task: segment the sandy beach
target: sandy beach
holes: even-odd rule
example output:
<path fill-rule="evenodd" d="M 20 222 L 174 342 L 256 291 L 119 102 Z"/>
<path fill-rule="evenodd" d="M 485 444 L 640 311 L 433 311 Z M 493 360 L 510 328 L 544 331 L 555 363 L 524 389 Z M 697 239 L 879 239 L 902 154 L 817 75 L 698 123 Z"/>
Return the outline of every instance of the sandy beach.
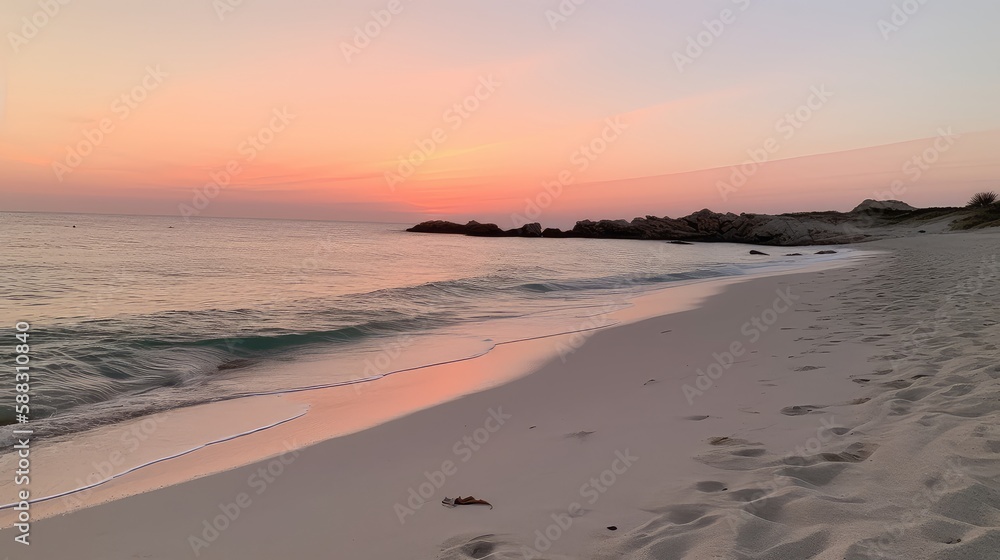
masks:
<path fill-rule="evenodd" d="M 16 528 L 0 530 L 0 554 L 12 558 L 146 559 L 221 558 L 447 558 L 865 559 L 869 558 L 1000 559 L 1000 389 L 998 299 L 1000 295 L 1000 233 L 924 235 L 863 245 L 870 253 L 825 270 L 782 274 L 725 284 L 698 307 L 598 331 L 584 338 L 533 341 L 538 362 L 530 374 L 491 379 L 494 387 L 466 386 L 467 395 L 361 431 L 279 454 L 305 427 L 292 422 L 236 444 L 199 451 L 178 460 L 187 478 L 222 455 L 240 456 L 242 446 L 270 445 L 272 459 L 33 522 L 30 548 L 15 544 Z M 107 485 L 102 502 L 176 469 L 169 461 Z M 453 367 L 465 372 L 502 365 L 504 349 Z M 437 375 L 461 376 L 457 369 L 384 381 L 388 384 L 427 383 Z M 441 506 L 442 499 L 473 496 L 493 505 Z"/>
<path fill-rule="evenodd" d="M 995 72 L 1000 2 L 691 0 L 618 2 L 181 0 L 172 2 L 25 0 L 0 4 L 0 24 L 9 47 L 0 74 L 0 347 L 7 384 L 0 384 L 0 560 L 1000 560 L 1000 73 Z"/>

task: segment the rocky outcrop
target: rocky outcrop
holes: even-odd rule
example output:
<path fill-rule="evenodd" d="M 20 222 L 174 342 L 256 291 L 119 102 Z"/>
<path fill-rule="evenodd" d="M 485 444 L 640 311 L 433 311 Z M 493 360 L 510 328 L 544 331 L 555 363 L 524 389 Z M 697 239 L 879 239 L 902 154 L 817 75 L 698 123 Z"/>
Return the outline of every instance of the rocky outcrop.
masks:
<path fill-rule="evenodd" d="M 519 237 L 542 237 L 543 230 L 540 223 L 531 223 L 523 226 L 517 230 Z"/>
<path fill-rule="evenodd" d="M 583 220 L 567 231 L 543 227 L 536 223 L 505 231 L 494 224 L 483 224 L 473 221 L 465 225 L 439 221 L 424 222 L 407 230 L 415 232 L 460 234 L 491 237 L 519 237 L 629 239 L 680 242 L 726 242 L 778 246 L 835 245 L 914 234 L 931 223 L 939 223 L 942 230 L 968 215 L 972 210 L 953 208 L 914 209 L 903 202 L 867 200 L 849 213 L 833 212 L 814 212 L 775 215 L 718 213 L 706 209 L 680 218 L 648 216 L 630 220 Z"/>
<path fill-rule="evenodd" d="M 436 220 L 423 222 L 405 230 L 409 232 L 447 234 L 468 234 L 467 226 L 447 221 Z M 470 221 L 470 224 L 475 223 Z"/>
<path fill-rule="evenodd" d="M 918 209 L 903 202 L 895 200 L 890 200 L 880 201 L 871 199 L 867 199 L 858 206 L 852 210 L 852 213 L 871 211 L 913 211 Z"/>
<path fill-rule="evenodd" d="M 504 231 L 496 225 L 471 221 L 464 225 L 443 221 L 424 222 L 408 229 L 409 232 L 428 233 L 458 234 L 481 237 L 520 237 L 630 239 L 700 242 L 730 242 L 766 245 L 801 245 L 847 243 L 858 240 L 863 237 L 838 228 L 830 223 L 818 225 L 798 217 L 748 214 L 720 214 L 704 210 L 679 219 L 649 216 L 632 220 L 581 220 L 569 232 L 551 228 L 542 229 L 540 224 L 535 223 Z"/>
<path fill-rule="evenodd" d="M 777 216 L 753 214 L 722 214 L 704 210 L 678 219 L 652 217 L 636 218 L 630 222 L 623 220 L 580 221 L 569 233 L 572 237 L 665 240 L 672 241 L 728 242 L 787 246 L 848 243 L 863 240 L 865 236 L 843 226 L 850 220 L 831 217 L 822 218 L 788 215 Z"/>
<path fill-rule="evenodd" d="M 475 221 L 471 221 L 465 225 L 466 235 L 480 237 L 500 237 L 505 235 L 505 232 L 496 225 L 491 223 L 483 224 Z"/>
<path fill-rule="evenodd" d="M 526 224 L 520 228 L 505 231 L 495 224 L 489 223 L 480 223 L 476 221 L 471 221 L 464 225 L 447 221 L 436 220 L 422 223 L 407 229 L 408 232 L 446 234 L 455 234 L 479 237 L 542 237 L 542 229 L 539 223 Z"/>

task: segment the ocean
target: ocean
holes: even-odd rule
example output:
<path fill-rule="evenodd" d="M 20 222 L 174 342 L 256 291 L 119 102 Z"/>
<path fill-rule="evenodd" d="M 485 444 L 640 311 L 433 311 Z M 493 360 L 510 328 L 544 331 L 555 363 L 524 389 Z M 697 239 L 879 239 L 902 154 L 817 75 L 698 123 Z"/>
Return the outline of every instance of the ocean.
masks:
<path fill-rule="evenodd" d="M 500 343 L 609 326 L 608 313 L 629 305 L 631 297 L 678 282 L 738 275 L 825 258 L 750 256 L 750 246 L 727 244 L 674 245 L 655 241 L 565 239 L 480 238 L 406 233 L 400 224 L 171 217 L 4 213 L 0 217 L 4 240 L 0 309 L 12 351 L 16 321 L 30 323 L 32 427 L 39 438 L 60 436 L 148 414 L 216 400 L 342 384 L 365 383 L 399 371 L 482 355 Z M 7 438 L 14 422 L 14 384 L 0 386 L 0 419 Z M 781 255 L 790 251 L 772 247 L 763 250 Z"/>

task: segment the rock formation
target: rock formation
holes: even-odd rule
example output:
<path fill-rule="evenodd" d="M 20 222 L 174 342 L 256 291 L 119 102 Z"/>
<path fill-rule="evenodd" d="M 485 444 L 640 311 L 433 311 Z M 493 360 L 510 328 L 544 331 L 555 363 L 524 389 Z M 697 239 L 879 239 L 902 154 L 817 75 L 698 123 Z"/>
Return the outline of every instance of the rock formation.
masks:
<path fill-rule="evenodd" d="M 895 200 L 891 200 L 879 201 L 871 199 L 867 199 L 858 206 L 851 212 L 856 213 L 870 210 L 883 211 L 913 211 L 917 209 L 903 202 Z"/>
<path fill-rule="evenodd" d="M 447 234 L 458 234 L 477 237 L 542 237 L 542 229 L 539 223 L 526 224 L 520 228 L 505 231 L 495 224 L 489 223 L 484 224 L 476 221 L 471 221 L 464 225 L 446 221 L 436 220 L 422 223 L 405 230 L 409 232 Z"/>
<path fill-rule="evenodd" d="M 940 232 L 968 220 L 974 211 L 960 208 L 916 209 L 902 202 L 867 200 L 850 212 L 813 212 L 776 215 L 717 213 L 707 209 L 679 218 L 648 216 L 631 220 L 581 220 L 569 231 L 543 227 L 537 222 L 506 231 L 495 225 L 471 221 L 464 225 L 443 221 L 424 222 L 407 230 L 412 232 L 456 234 L 486 237 L 520 237 L 630 239 L 682 242 L 726 242 L 778 246 L 833 245 L 915 234 L 918 229 L 938 223 Z"/>

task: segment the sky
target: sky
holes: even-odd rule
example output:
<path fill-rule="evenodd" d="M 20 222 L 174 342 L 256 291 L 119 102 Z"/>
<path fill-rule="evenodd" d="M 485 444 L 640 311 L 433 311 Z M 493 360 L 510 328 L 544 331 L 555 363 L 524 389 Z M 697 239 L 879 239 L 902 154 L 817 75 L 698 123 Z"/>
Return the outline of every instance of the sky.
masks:
<path fill-rule="evenodd" d="M 866 198 L 901 199 L 917 206 L 961 205 L 976 191 L 1000 188 L 1000 36 L 994 29 L 1000 10 L 996 0 L 841 0 L 833 3 L 792 0 L 356 0 L 351 2 L 254 0 L 87 0 L 7 0 L 0 13 L 0 210 L 357 220 L 407 223 L 431 219 L 492 221 L 509 228 L 531 221 L 562 227 L 580 219 L 682 215 L 705 208 L 736 212 L 849 210 Z"/>

